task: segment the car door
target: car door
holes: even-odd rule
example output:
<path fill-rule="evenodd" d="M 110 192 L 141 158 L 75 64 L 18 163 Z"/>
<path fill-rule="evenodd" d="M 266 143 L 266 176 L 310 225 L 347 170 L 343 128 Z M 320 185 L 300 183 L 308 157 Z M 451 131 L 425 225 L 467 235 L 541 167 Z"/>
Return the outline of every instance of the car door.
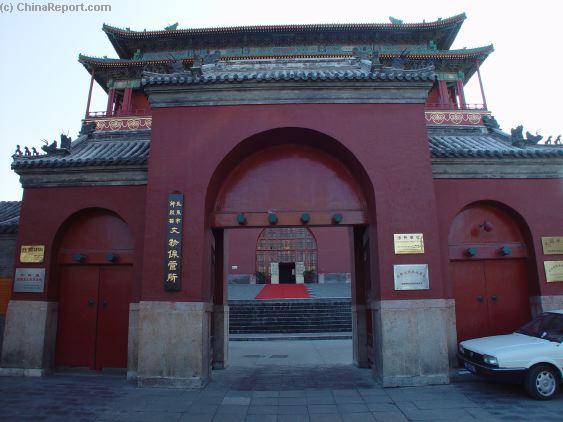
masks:
<path fill-rule="evenodd" d="M 554 313 L 554 318 L 551 320 L 547 331 L 549 336 L 552 341 L 550 341 L 551 345 L 550 350 L 551 358 L 556 362 L 563 375 L 563 314 L 558 314 Z"/>

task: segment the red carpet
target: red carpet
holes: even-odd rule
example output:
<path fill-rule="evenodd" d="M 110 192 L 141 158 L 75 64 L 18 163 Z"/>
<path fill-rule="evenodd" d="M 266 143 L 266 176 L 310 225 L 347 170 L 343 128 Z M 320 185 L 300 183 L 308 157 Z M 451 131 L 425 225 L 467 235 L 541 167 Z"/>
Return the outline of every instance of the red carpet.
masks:
<path fill-rule="evenodd" d="M 310 296 L 304 284 L 269 284 L 264 286 L 264 287 L 256 297 L 256 299 L 305 299 L 310 297 Z"/>

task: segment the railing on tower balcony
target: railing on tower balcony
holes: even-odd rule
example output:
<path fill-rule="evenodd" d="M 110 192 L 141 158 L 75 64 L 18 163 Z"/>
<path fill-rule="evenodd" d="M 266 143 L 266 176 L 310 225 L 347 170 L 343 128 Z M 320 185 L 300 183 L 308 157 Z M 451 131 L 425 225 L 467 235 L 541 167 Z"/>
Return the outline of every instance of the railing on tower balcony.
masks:
<path fill-rule="evenodd" d="M 152 125 L 151 109 L 134 109 L 127 112 L 119 110 L 115 112 L 100 111 L 88 112 L 83 122 L 90 124 L 95 124 L 95 131 L 119 131 L 142 130 L 150 129 Z"/>
<path fill-rule="evenodd" d="M 102 118 L 119 117 L 142 116 L 149 116 L 151 113 L 150 109 L 136 109 L 129 111 L 123 111 L 119 110 L 115 112 L 99 111 L 88 112 L 87 118 Z"/>
<path fill-rule="evenodd" d="M 465 103 L 460 106 L 460 105 L 453 103 L 448 104 L 440 103 L 427 103 L 425 106 L 425 118 L 428 125 L 455 126 L 475 126 L 484 124 L 483 117 L 491 114 L 487 109 L 486 104 L 469 104 Z"/>
<path fill-rule="evenodd" d="M 470 104 L 466 104 L 462 106 L 458 106 L 457 104 L 451 104 L 431 103 L 427 103 L 424 107 L 428 110 L 448 110 L 467 111 L 471 110 L 480 111 L 486 111 L 487 109 L 485 105 L 476 103 Z"/>

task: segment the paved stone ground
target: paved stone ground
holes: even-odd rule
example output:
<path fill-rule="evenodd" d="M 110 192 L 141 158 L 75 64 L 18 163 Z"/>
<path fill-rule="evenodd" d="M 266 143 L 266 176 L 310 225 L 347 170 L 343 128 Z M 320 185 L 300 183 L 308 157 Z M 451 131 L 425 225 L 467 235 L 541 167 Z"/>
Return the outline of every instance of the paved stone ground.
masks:
<path fill-rule="evenodd" d="M 230 346 L 231 368 L 213 373 L 213 381 L 202 391 L 155 389 L 138 389 L 134 383 L 127 383 L 123 376 L 62 373 L 40 379 L 0 377 L 0 421 L 52 420 L 79 421 L 255 421 L 263 422 L 338 421 L 452 421 L 510 421 L 563 421 L 563 392 L 554 401 L 540 402 L 528 398 L 519 386 L 486 383 L 469 376 L 463 381 L 444 386 L 383 389 L 374 382 L 370 370 L 357 368 L 351 365 L 351 343 L 346 340 L 313 341 L 234 342 Z M 298 354 L 304 354 L 303 362 L 295 359 Z"/>
<path fill-rule="evenodd" d="M 268 368 L 279 366 L 285 367 L 289 366 L 300 367 L 346 366 L 350 366 L 353 362 L 352 351 L 352 340 L 280 340 L 256 342 L 252 341 L 231 341 L 229 345 L 229 364 L 232 368 L 249 367 L 253 368 L 257 367 Z"/>

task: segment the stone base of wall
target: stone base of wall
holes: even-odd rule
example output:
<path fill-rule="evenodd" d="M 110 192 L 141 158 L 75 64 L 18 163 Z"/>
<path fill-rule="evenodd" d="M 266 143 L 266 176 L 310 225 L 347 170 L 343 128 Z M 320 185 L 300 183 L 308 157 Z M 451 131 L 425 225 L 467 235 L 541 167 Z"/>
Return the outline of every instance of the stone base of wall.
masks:
<path fill-rule="evenodd" d="M 214 308 L 213 319 L 214 317 L 213 350 L 212 365 L 213 369 L 225 369 L 228 365 L 228 353 L 229 331 L 229 305 L 215 305 Z"/>
<path fill-rule="evenodd" d="M 563 309 L 563 295 L 552 295 L 550 296 L 534 296 L 530 297 L 530 304 L 532 316 L 535 316 L 543 312 L 554 310 L 558 310 Z"/>
<path fill-rule="evenodd" d="M 0 367 L 0 376 L 6 376 L 29 377 L 42 377 L 51 373 L 51 370 L 39 369 L 13 368 L 6 368 Z"/>
<path fill-rule="evenodd" d="M 0 315 L 0 357 L 1 355 L 2 348 L 4 333 L 5 321 L 5 317 L 4 315 Z"/>
<path fill-rule="evenodd" d="M 431 299 L 427 300 L 390 300 L 374 301 L 371 305 L 374 329 L 374 376 L 385 387 L 413 386 L 449 383 L 450 358 L 456 347 L 455 314 L 454 301 L 449 299 Z"/>
<path fill-rule="evenodd" d="M 351 305 L 353 344 L 353 358 L 355 366 L 362 368 L 369 368 L 368 349 L 367 329 L 366 318 L 366 313 L 369 312 L 365 305 Z"/>
<path fill-rule="evenodd" d="M 202 388 L 208 383 L 210 376 L 210 358 L 209 354 L 210 320 L 213 308 L 211 304 L 202 302 L 178 302 L 142 301 L 139 306 L 138 385 L 142 387 L 193 388 Z"/>
<path fill-rule="evenodd" d="M 34 301 L 13 301 L 9 302 L 6 318 L 0 366 L 4 375 L 21 375 L 40 376 L 50 371 L 53 367 L 57 325 L 57 312 L 58 306 L 57 302 Z"/>
<path fill-rule="evenodd" d="M 138 325 L 139 303 L 131 303 L 129 306 L 128 340 L 127 374 L 127 380 L 137 380 L 138 363 L 138 333 L 139 329 Z"/>

